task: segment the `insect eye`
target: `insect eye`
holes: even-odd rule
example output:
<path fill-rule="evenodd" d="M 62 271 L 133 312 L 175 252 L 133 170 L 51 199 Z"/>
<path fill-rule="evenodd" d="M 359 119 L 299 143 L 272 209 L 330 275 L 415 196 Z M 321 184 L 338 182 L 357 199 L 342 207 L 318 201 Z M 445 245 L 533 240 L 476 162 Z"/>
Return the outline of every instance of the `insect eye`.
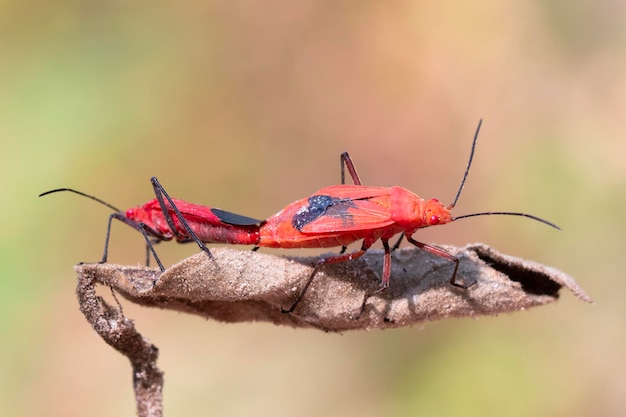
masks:
<path fill-rule="evenodd" d="M 435 215 L 432 215 L 430 218 L 430 223 L 431 225 L 435 225 L 439 223 L 440 219 L 439 216 Z"/>

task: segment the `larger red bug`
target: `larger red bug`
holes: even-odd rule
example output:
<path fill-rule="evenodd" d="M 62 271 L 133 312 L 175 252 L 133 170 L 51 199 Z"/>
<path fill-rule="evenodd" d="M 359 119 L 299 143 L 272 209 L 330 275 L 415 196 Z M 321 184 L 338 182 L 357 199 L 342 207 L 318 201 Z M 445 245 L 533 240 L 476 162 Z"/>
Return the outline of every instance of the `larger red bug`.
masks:
<path fill-rule="evenodd" d="M 555 224 L 530 214 L 514 212 L 482 212 L 453 217 L 450 211 L 457 203 L 470 169 L 482 120 L 476 130 L 467 167 L 455 198 L 451 204 L 445 206 L 437 199 L 426 200 L 404 188 L 396 186 L 387 188 L 381 187 L 363 186 L 347 153 L 342 154 L 342 165 L 346 164 L 355 184 L 330 186 L 319 190 L 312 195 L 288 205 L 283 210 L 261 223 L 258 246 L 289 248 L 306 248 L 344 246 L 362 239 L 361 248 L 357 251 L 320 258 L 318 265 L 347 261 L 362 256 L 377 240 L 381 240 L 384 250 L 383 270 L 381 284 L 383 289 L 389 286 L 391 267 L 391 251 L 389 240 L 400 232 L 409 243 L 432 254 L 442 257 L 454 263 L 454 269 L 451 275 L 450 284 L 463 287 L 467 286 L 456 281 L 459 259 L 441 248 L 417 241 L 411 236 L 419 229 L 436 225 L 443 225 L 462 218 L 486 215 L 507 215 L 528 217 L 560 230 Z M 316 272 L 316 267 L 294 304 L 288 311 L 293 311 L 310 284 Z M 400 244 L 401 237 L 394 249 Z"/>

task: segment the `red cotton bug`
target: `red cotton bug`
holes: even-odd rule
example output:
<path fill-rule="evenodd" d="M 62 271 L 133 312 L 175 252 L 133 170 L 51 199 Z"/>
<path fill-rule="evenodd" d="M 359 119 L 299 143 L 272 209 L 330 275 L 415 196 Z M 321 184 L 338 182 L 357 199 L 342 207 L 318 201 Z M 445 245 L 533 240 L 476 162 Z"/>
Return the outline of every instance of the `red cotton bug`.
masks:
<path fill-rule="evenodd" d="M 261 223 L 258 246 L 288 248 L 316 248 L 344 246 L 362 239 L 361 250 L 321 258 L 291 308 L 285 312 L 292 312 L 304 295 L 321 265 L 351 260 L 362 256 L 377 240 L 381 240 L 384 250 L 383 270 L 381 284 L 381 290 L 389 286 L 391 267 L 391 252 L 389 241 L 395 234 L 403 234 L 394 248 L 398 247 L 403 236 L 413 245 L 430 253 L 444 258 L 455 264 L 450 281 L 452 285 L 468 288 L 456 281 L 459 259 L 443 249 L 414 240 L 412 236 L 418 229 L 436 225 L 443 225 L 462 218 L 487 215 L 506 215 L 527 217 L 560 230 L 558 226 L 541 218 L 524 213 L 512 212 L 482 212 L 453 217 L 450 211 L 457 203 L 470 169 L 481 124 L 481 119 L 475 133 L 469 160 L 460 187 L 452 203 L 446 207 L 436 199 L 426 200 L 401 187 L 395 186 L 389 188 L 368 186 L 363 186 L 347 152 L 342 153 L 342 183 L 344 178 L 343 165 L 347 166 L 355 185 L 339 185 L 323 188 L 312 195 L 288 205 L 281 211 Z"/>
<path fill-rule="evenodd" d="M 152 253 L 161 270 L 165 270 L 153 247 L 153 243 L 175 239 L 180 243 L 196 242 L 200 248 L 211 257 L 211 253 L 204 243 L 254 244 L 258 241 L 259 225 L 259 220 L 218 209 L 170 198 L 155 176 L 151 180 L 156 197 L 142 205 L 123 212 L 108 203 L 95 197 L 70 188 L 64 188 L 47 191 L 38 196 L 42 196 L 62 191 L 69 191 L 94 200 L 112 209 L 116 213 L 110 214 L 108 222 L 103 255 L 101 263 L 107 262 L 109 242 L 112 220 L 117 219 L 141 232 L 145 239 L 149 250 L 146 263 L 149 264 L 149 254 Z"/>

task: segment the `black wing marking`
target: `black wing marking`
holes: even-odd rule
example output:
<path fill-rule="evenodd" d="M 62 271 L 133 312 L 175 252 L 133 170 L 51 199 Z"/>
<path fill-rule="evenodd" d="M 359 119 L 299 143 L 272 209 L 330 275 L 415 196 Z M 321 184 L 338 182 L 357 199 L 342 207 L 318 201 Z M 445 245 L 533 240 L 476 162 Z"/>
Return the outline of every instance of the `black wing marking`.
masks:
<path fill-rule="evenodd" d="M 326 195 L 316 195 L 308 198 L 308 205 L 300 209 L 294 216 L 292 220 L 292 224 L 295 229 L 300 230 L 310 223 L 325 215 L 332 217 L 343 218 L 346 220 L 349 216 L 348 211 L 349 208 L 354 206 L 351 199 L 333 197 Z"/>
<path fill-rule="evenodd" d="M 238 226 L 248 226 L 257 225 L 263 222 L 260 220 L 241 215 L 216 208 L 210 208 L 211 212 L 219 218 L 223 222 L 227 224 Z"/>

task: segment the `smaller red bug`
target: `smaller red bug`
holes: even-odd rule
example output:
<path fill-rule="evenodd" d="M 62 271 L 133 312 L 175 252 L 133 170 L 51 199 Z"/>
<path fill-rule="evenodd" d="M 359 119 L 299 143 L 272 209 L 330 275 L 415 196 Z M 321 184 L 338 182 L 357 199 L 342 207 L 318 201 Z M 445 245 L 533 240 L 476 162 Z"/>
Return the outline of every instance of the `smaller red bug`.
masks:
<path fill-rule="evenodd" d="M 54 189 L 40 194 L 42 196 L 62 191 L 69 191 L 96 201 L 116 211 L 110 215 L 107 227 L 104 250 L 101 263 L 107 262 L 109 242 L 112 220 L 117 219 L 141 232 L 145 239 L 149 250 L 146 263 L 149 264 L 149 253 L 152 253 L 162 272 L 165 270 L 153 247 L 153 243 L 175 239 L 178 243 L 196 242 L 200 248 L 211 257 L 211 253 L 204 243 L 255 244 L 258 240 L 259 226 L 260 220 L 222 210 L 171 198 L 156 178 L 152 176 L 151 181 L 156 197 L 141 206 L 129 209 L 124 212 L 104 201 L 88 194 L 69 188 Z"/>

